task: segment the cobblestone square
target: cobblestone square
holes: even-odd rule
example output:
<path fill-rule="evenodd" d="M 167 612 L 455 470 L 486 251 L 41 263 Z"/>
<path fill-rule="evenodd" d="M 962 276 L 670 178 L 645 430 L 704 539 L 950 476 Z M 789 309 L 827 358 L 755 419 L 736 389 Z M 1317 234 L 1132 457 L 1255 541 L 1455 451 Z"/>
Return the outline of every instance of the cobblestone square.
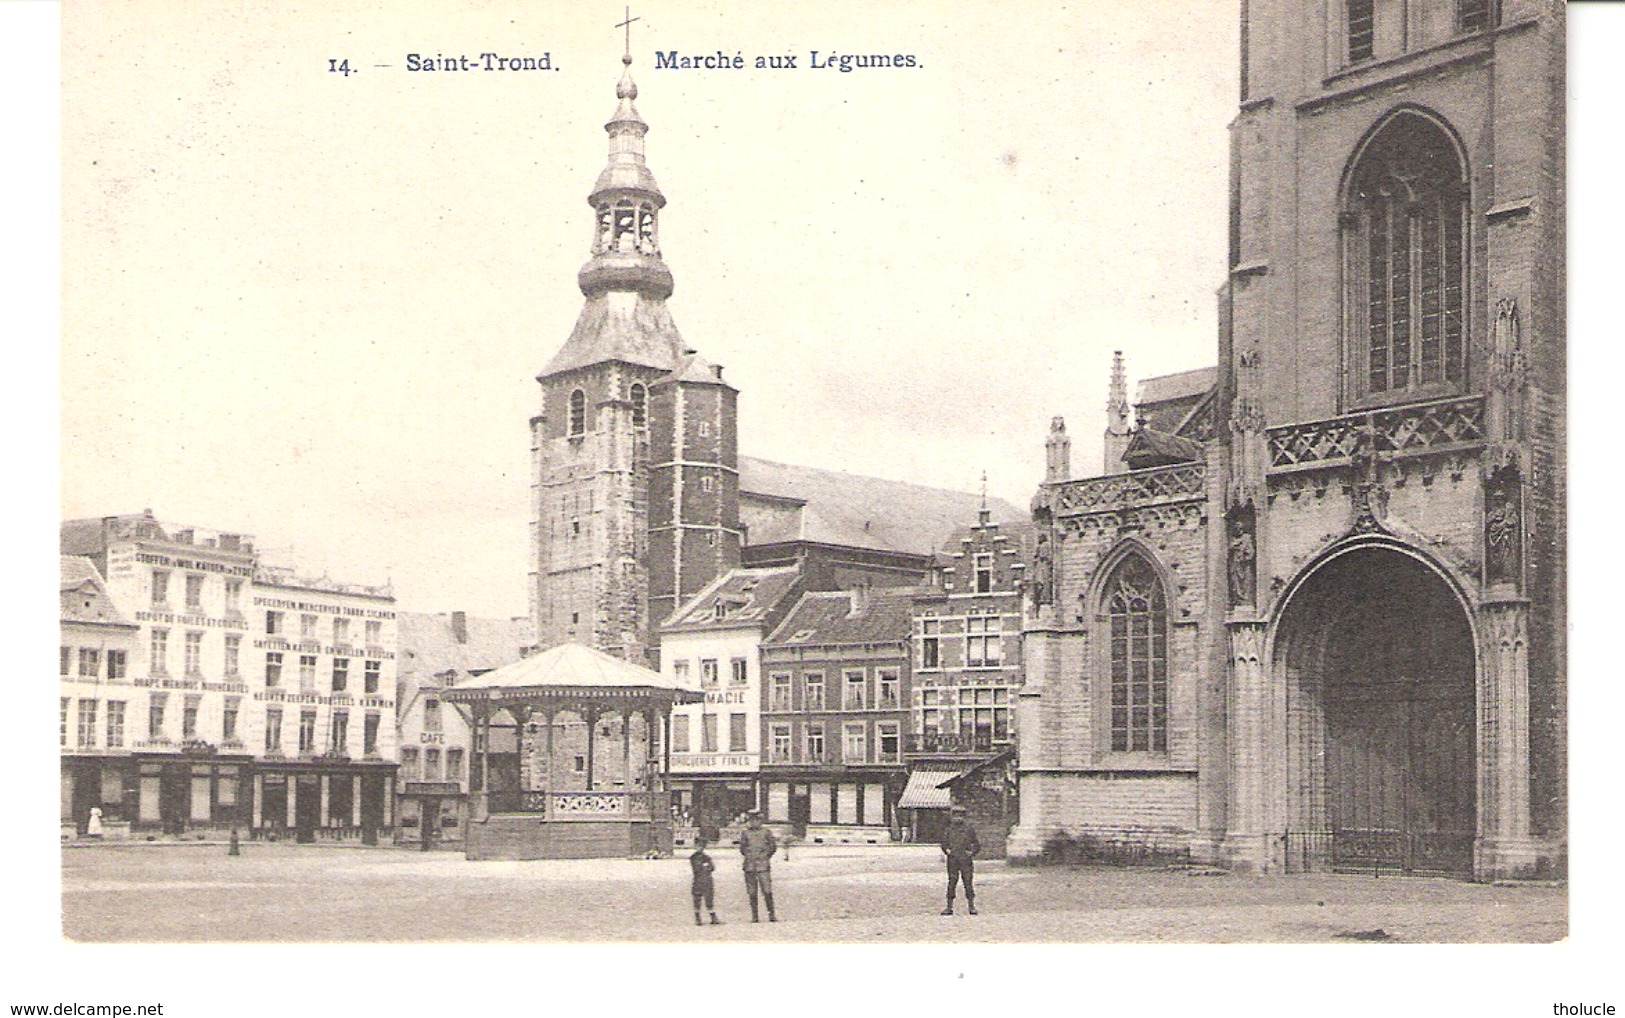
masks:
<path fill-rule="evenodd" d="M 1362 938 L 1407 943 L 1552 942 L 1568 934 L 1567 888 L 1547 885 L 1488 885 L 1441 879 L 1331 875 L 1252 877 L 1183 870 L 1080 867 L 1022 868 L 984 861 L 976 874 L 980 915 L 940 916 L 944 883 L 939 852 L 935 847 L 795 847 L 772 867 L 780 922 L 751 924 L 736 852 L 716 848 L 718 927 L 693 925 L 687 859 L 468 862 L 458 853 L 252 844 L 234 858 L 220 845 L 69 848 L 63 850 L 63 935 L 78 942 L 436 942 L 949 943 L 1330 943 Z"/>

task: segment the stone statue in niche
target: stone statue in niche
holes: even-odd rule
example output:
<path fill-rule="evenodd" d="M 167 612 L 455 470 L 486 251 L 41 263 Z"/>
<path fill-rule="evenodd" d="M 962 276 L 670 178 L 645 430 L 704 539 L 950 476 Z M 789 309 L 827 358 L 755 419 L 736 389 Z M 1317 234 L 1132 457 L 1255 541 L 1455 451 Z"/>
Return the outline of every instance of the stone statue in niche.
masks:
<path fill-rule="evenodd" d="M 1251 504 L 1237 506 L 1229 515 L 1227 571 L 1228 575 L 1230 604 L 1234 606 L 1253 605 L 1256 600 L 1256 559 L 1255 514 Z"/>
<path fill-rule="evenodd" d="M 1508 468 L 1496 472 L 1485 489 L 1485 579 L 1487 584 L 1510 583 L 1517 587 L 1521 586 L 1523 567 L 1521 493 L 1521 479 L 1516 470 Z"/>
<path fill-rule="evenodd" d="M 1031 583 L 1035 605 L 1040 606 L 1052 603 L 1054 598 L 1053 579 L 1053 549 L 1047 533 L 1039 533 L 1035 547 Z"/>

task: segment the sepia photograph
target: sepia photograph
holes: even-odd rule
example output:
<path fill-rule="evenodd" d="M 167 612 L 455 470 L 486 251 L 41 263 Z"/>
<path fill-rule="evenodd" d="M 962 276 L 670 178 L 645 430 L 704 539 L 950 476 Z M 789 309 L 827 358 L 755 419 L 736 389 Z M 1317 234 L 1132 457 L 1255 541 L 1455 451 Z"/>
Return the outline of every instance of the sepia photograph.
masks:
<path fill-rule="evenodd" d="M 60 1014 L 216 1013 L 194 987 L 174 1005 L 138 952 L 182 966 L 226 945 L 277 945 L 319 966 L 441 944 L 461 974 L 415 998 L 424 1007 L 593 1006 L 593 996 L 511 996 L 489 972 L 576 971 L 613 984 L 616 957 L 672 986 L 703 963 L 756 969 L 717 1005 L 817 1009 L 765 976 L 849 958 L 875 1007 L 901 986 L 850 948 L 876 944 L 925 975 L 924 1007 L 979 1009 L 1040 1001 L 1059 971 L 1014 984 L 996 972 L 1120 957 L 1143 987 L 1179 944 L 1325 945 L 1319 963 L 1347 971 L 1375 944 L 1475 946 L 1393 954 L 1410 974 L 1486 964 L 1482 944 L 1570 948 L 1569 131 L 1578 10 L 1557 0 L 1238 0 L 937 4 L 328 3 L 313 7 L 67 0 L 56 8 L 60 265 L 57 477 L 60 845 L 28 825 L 57 874 L 41 935 L 64 969 L 90 951 L 140 975 L 55 988 Z M 1342 1007 L 1444 1000 L 1467 1012 L 1535 1014 L 1609 999 L 1579 977 L 1521 983 L 1516 1008 L 1486 982 L 1439 996 L 1396 979 L 1353 982 Z M 27 724 L 31 781 L 48 798 L 39 712 Z M 321 1007 L 276 986 L 240 1013 Z M 398 983 L 375 1006 L 411 1006 L 415 992 Z"/>

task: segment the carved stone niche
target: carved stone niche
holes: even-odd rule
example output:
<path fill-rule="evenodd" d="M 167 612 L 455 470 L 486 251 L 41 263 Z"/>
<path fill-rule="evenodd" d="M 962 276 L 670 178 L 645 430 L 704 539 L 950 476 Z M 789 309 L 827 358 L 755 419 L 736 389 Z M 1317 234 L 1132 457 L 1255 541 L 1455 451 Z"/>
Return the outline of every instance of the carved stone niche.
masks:
<path fill-rule="evenodd" d="M 1524 526 L 1523 487 L 1521 475 L 1516 466 L 1508 465 L 1497 469 L 1486 482 L 1484 496 L 1484 582 L 1487 587 L 1505 585 L 1517 592 L 1522 590 L 1524 567 Z"/>
<path fill-rule="evenodd" d="M 1035 607 L 1054 603 L 1054 549 L 1048 533 L 1041 530 L 1038 535 L 1033 558 L 1033 567 L 1028 579 Z"/>
<path fill-rule="evenodd" d="M 1227 567 L 1229 602 L 1231 607 L 1256 605 L 1257 546 L 1256 541 L 1256 512 L 1250 501 L 1234 505 L 1226 515 Z"/>

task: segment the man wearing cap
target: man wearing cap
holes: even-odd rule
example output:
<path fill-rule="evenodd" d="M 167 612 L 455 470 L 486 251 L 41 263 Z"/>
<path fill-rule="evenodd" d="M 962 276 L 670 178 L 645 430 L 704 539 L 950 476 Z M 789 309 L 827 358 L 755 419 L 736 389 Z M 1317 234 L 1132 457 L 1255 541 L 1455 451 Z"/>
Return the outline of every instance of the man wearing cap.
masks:
<path fill-rule="evenodd" d="M 966 807 L 954 804 L 950 811 L 950 819 L 940 844 L 946 860 L 948 880 L 947 903 L 941 915 L 952 915 L 957 885 L 962 878 L 970 915 L 976 915 L 973 881 L 973 861 L 980 848 L 977 832 L 968 819 Z"/>
<path fill-rule="evenodd" d="M 747 828 L 741 834 L 739 844 L 743 859 L 743 871 L 753 922 L 759 922 L 758 891 L 765 900 L 770 922 L 776 922 L 776 917 L 771 878 L 770 860 L 776 851 L 777 843 L 773 833 L 764 827 L 759 809 L 748 812 Z"/>

